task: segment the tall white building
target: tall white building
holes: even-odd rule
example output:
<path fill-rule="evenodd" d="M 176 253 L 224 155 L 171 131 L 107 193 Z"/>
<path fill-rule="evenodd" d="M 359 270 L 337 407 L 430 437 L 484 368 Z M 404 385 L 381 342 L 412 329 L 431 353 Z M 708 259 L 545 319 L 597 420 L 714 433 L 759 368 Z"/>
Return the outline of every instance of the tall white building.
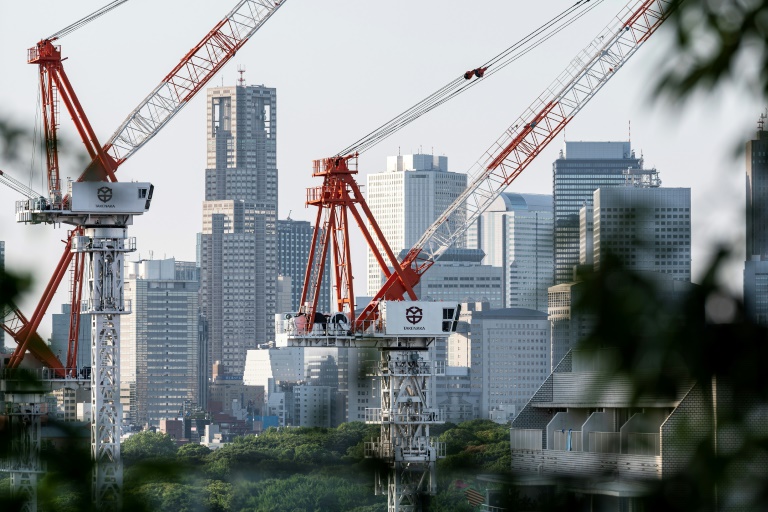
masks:
<path fill-rule="evenodd" d="M 278 186 L 276 160 L 277 138 L 276 90 L 270 87 L 238 85 L 209 88 L 207 92 L 207 163 L 205 173 L 205 201 L 203 205 L 203 228 L 199 245 L 201 274 L 200 308 L 205 320 L 209 350 L 207 374 L 211 377 L 211 364 L 219 360 L 231 374 L 242 375 L 247 350 L 273 339 L 278 269 L 277 240 L 277 194 Z"/>
<path fill-rule="evenodd" d="M 119 317 L 122 337 L 120 355 L 121 386 L 125 391 L 129 404 L 122 404 L 130 422 L 139 425 L 148 424 L 158 426 L 161 419 L 176 418 L 186 402 L 196 402 L 199 395 L 198 364 L 198 282 L 194 263 L 177 262 L 173 259 L 159 260 L 144 260 L 126 263 L 125 299 L 131 302 L 132 314 Z"/>
<path fill-rule="evenodd" d="M 504 303 L 501 307 L 523 307 L 545 312 L 547 308 L 547 288 L 553 284 L 554 275 L 553 256 L 553 203 L 551 195 L 534 194 L 502 193 L 479 218 L 473 230 L 477 246 L 486 253 L 482 264 L 498 267 L 503 270 L 504 289 Z"/>
<path fill-rule="evenodd" d="M 387 166 L 384 172 L 367 175 L 367 202 L 384 236 L 395 255 L 412 247 L 427 229 L 463 191 L 467 184 L 467 175 L 460 173 L 447 172 L 447 157 L 421 154 L 387 156 Z M 367 280 L 368 294 L 373 295 L 380 289 L 384 275 L 369 248 L 368 253 L 368 276 Z M 458 212 L 447 222 L 459 225 L 464 222 L 463 212 Z"/>

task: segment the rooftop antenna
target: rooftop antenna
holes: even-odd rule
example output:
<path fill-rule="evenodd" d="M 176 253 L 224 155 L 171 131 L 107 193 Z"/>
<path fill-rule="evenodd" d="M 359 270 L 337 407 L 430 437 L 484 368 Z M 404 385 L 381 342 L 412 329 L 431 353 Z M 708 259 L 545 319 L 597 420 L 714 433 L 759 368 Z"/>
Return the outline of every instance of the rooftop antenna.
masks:
<path fill-rule="evenodd" d="M 244 73 L 246 70 L 244 66 L 239 65 L 237 69 L 238 73 L 240 74 L 240 78 L 238 80 L 238 85 L 241 86 L 245 86 Z"/>
<path fill-rule="evenodd" d="M 631 120 L 628 120 L 628 141 L 631 142 Z"/>
<path fill-rule="evenodd" d="M 758 131 L 764 131 L 765 121 L 768 116 L 768 109 L 767 107 L 766 112 L 760 114 L 760 116 L 758 122 Z"/>
<path fill-rule="evenodd" d="M 292 212 L 292 210 L 289 210 L 289 212 L 287 216 L 287 220 L 292 220 L 290 216 Z"/>

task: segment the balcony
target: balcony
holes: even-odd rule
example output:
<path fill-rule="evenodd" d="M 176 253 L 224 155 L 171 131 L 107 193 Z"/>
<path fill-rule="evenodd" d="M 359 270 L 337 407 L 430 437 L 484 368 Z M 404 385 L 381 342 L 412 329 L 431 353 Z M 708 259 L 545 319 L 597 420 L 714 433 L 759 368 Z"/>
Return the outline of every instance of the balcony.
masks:
<path fill-rule="evenodd" d="M 511 469 L 515 472 L 536 473 L 540 475 L 553 475 L 562 477 L 616 475 L 624 479 L 661 479 L 660 439 L 658 434 L 627 432 L 628 433 L 588 431 L 588 451 L 583 451 L 583 431 L 567 431 L 557 430 L 551 433 L 550 449 L 542 449 L 543 431 L 538 429 L 511 429 Z"/>

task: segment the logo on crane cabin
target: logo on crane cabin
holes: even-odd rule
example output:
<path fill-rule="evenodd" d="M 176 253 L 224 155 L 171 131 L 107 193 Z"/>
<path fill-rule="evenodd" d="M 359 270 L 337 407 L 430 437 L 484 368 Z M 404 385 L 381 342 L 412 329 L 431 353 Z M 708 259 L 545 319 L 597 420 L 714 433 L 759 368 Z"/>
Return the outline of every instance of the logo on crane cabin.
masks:
<path fill-rule="evenodd" d="M 421 322 L 423 318 L 423 312 L 422 308 L 414 306 L 405 309 L 405 315 L 406 319 L 409 323 L 414 324 L 414 326 L 404 326 L 404 330 L 426 330 L 425 326 L 417 326 L 415 325 Z"/>
<path fill-rule="evenodd" d="M 107 203 L 112 200 L 113 196 L 113 191 L 111 187 L 104 186 L 97 189 L 97 198 L 103 203 Z M 94 206 L 101 208 L 115 208 L 115 204 L 97 204 Z"/>
<path fill-rule="evenodd" d="M 104 203 L 109 202 L 112 198 L 113 194 L 111 188 L 105 186 L 101 187 L 97 190 L 97 197 L 100 201 Z"/>

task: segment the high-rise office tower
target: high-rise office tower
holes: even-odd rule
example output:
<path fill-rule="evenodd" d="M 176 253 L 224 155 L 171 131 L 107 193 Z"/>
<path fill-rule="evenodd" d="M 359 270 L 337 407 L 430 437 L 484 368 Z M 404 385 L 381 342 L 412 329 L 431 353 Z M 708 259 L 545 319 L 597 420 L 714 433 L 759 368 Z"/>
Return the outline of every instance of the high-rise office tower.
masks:
<path fill-rule="evenodd" d="M 278 220 L 277 226 L 278 230 L 278 270 L 280 275 L 291 277 L 291 311 L 299 311 L 301 297 L 314 229 L 308 221 L 298 221 L 290 219 L 284 220 Z M 327 257 L 321 289 L 318 299 L 318 312 L 330 312 L 330 281 L 331 277 L 330 266 L 331 257 Z"/>
<path fill-rule="evenodd" d="M 247 350 L 274 338 L 274 315 L 276 311 L 277 253 L 276 89 L 267 87 L 238 85 L 208 89 L 206 190 L 203 208 L 203 229 L 200 239 L 201 282 L 200 307 L 208 327 L 209 364 L 208 377 L 214 362 L 220 361 L 229 373 L 242 375 Z"/>
<path fill-rule="evenodd" d="M 553 164 L 554 265 L 555 269 L 554 284 L 569 282 L 573 280 L 573 267 L 579 263 L 579 211 L 585 202 L 591 202 L 593 192 L 600 187 L 619 186 L 624 185 L 629 181 L 642 181 L 650 183 L 658 183 L 656 169 L 644 170 L 642 157 L 637 158 L 628 142 L 566 142 L 565 150 Z"/>
<path fill-rule="evenodd" d="M 148 424 L 158 426 L 161 419 L 176 418 L 187 403 L 197 403 L 199 394 L 198 363 L 198 274 L 194 262 L 177 262 L 173 259 L 145 260 L 127 263 L 125 289 L 125 298 L 131 302 L 132 314 L 120 316 L 122 338 L 120 355 L 123 395 L 128 397 L 128 403 L 123 405 L 128 421 L 138 425 Z"/>
<path fill-rule="evenodd" d="M 748 317 L 759 324 L 768 326 L 768 133 L 765 129 L 766 114 L 762 114 L 758 122 L 758 129 L 755 139 L 746 142 L 746 258 L 743 284 L 745 309 Z"/>
<path fill-rule="evenodd" d="M 547 312 L 547 288 L 553 284 L 553 223 L 552 196 L 539 194 L 502 193 L 479 218 L 474 228 L 477 246 L 485 252 L 484 264 L 499 267 L 503 270 L 504 282 L 504 303 L 502 307 L 521 307 Z"/>
<path fill-rule="evenodd" d="M 410 249 L 433 222 L 461 193 L 467 186 L 467 174 L 448 172 L 447 157 L 421 154 L 388 156 L 386 171 L 367 175 L 367 202 L 384 236 L 396 256 L 404 249 Z M 374 295 L 380 289 L 384 275 L 372 253 L 368 249 L 368 295 Z M 447 222 L 459 225 L 464 222 L 464 217 L 460 212 Z M 456 247 L 463 247 L 464 243 L 457 243 Z"/>

